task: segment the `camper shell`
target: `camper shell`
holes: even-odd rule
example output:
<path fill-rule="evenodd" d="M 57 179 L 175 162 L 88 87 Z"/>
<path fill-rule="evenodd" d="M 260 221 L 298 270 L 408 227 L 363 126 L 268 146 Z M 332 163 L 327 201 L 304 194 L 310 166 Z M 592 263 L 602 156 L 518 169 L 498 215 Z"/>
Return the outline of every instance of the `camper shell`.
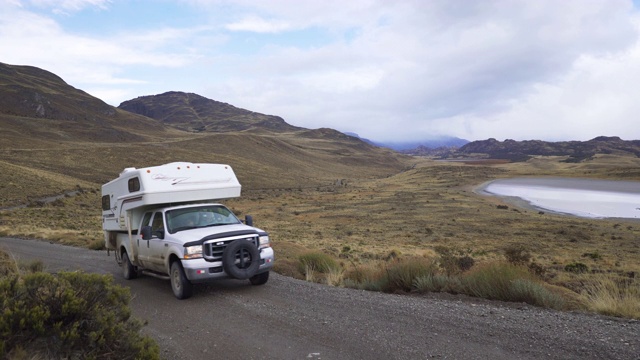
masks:
<path fill-rule="evenodd" d="M 220 164 L 175 162 L 163 165 L 141 168 L 125 168 L 118 177 L 102 186 L 102 221 L 106 248 L 113 251 L 126 279 L 134 279 L 139 273 L 170 279 L 174 293 L 180 299 L 191 297 L 191 284 L 225 278 L 248 279 L 255 285 L 261 285 L 267 282 L 269 272 L 273 265 L 274 257 L 268 234 L 263 230 L 253 227 L 253 219 L 248 215 L 243 222 L 218 201 L 241 196 L 241 186 L 230 165 Z M 189 216 L 195 216 L 198 220 L 187 225 L 186 221 Z"/>
<path fill-rule="evenodd" d="M 118 177 L 102 186 L 102 200 L 103 230 L 108 231 L 137 231 L 142 216 L 147 209 L 166 205 L 193 203 L 219 200 L 239 197 L 241 193 L 241 186 L 231 167 L 223 164 L 197 164 L 182 162 L 176 162 L 163 165 L 138 169 L 134 168 L 125 168 Z M 112 249 L 114 245 L 107 242 L 107 248 Z"/>

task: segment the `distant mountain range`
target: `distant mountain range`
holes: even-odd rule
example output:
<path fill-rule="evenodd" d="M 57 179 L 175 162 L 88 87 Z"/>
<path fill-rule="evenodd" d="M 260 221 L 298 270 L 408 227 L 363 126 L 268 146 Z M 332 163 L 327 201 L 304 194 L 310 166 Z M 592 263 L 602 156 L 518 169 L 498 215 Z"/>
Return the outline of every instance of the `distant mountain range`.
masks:
<path fill-rule="evenodd" d="M 455 137 L 450 137 L 446 136 L 422 140 L 420 141 L 375 141 L 360 137 L 358 134 L 351 132 L 345 132 L 345 134 L 356 137 L 368 143 L 376 146 L 389 148 L 404 153 L 414 153 L 416 149 L 423 148 L 429 149 L 446 148 L 458 148 L 470 142 L 469 141 Z"/>
<path fill-rule="evenodd" d="M 506 159 L 514 161 L 521 161 L 526 160 L 531 156 L 539 155 L 546 156 L 568 156 L 565 162 L 577 162 L 588 159 L 597 154 L 611 154 L 632 155 L 640 158 L 640 140 L 625 141 L 620 138 L 615 136 L 612 137 L 600 136 L 587 141 L 573 141 L 551 142 L 536 140 L 519 141 L 511 140 L 499 141 L 492 138 L 487 140 L 470 142 L 457 150 L 457 154 L 461 155 L 484 154 L 496 159 Z"/>

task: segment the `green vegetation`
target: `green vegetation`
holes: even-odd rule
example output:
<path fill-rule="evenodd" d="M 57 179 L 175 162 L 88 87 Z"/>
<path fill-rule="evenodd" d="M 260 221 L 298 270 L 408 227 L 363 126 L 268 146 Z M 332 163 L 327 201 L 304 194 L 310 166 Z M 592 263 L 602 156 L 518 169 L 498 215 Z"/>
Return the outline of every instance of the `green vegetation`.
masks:
<path fill-rule="evenodd" d="M 73 272 L 62 272 L 55 275 L 43 272 L 42 263 L 37 261 L 19 267 L 8 254 L 0 251 L 0 272 L 5 275 L 0 280 L 0 357 L 8 359 L 66 358 L 99 359 L 159 359 L 159 348 L 153 339 L 138 334 L 143 325 L 140 321 L 131 318 L 129 306 L 130 294 L 128 289 L 113 284 L 111 276 Z"/>

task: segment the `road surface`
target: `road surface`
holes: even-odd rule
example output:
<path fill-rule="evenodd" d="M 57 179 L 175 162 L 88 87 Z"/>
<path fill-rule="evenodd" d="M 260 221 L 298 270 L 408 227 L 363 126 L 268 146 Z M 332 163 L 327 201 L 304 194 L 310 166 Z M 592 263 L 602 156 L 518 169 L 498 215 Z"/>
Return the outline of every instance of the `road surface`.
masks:
<path fill-rule="evenodd" d="M 445 295 L 421 296 L 388 294 L 332 287 L 291 279 L 274 273 L 266 286 L 252 286 L 246 281 L 231 280 L 195 286 L 193 298 L 181 301 L 174 298 L 168 281 L 145 276 L 129 281 L 124 280 L 112 254 L 108 257 L 106 252 L 69 247 L 44 241 L 0 238 L 0 248 L 11 253 L 19 260 L 41 259 L 48 271 L 77 270 L 113 275 L 118 284 L 130 287 L 132 296 L 131 306 L 135 317 L 149 322 L 143 331 L 157 340 L 165 359 L 491 359 L 640 359 L 640 322 L 581 313 L 552 311 L 521 304 L 495 302 Z"/>

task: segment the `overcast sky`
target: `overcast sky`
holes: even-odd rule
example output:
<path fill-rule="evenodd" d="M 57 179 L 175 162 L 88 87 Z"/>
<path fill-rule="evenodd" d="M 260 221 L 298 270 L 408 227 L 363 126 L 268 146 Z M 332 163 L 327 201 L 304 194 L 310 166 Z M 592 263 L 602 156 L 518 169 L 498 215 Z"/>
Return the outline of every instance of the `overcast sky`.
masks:
<path fill-rule="evenodd" d="M 600 135 L 619 136 L 626 140 L 640 139 L 640 0 L 318 0 L 237 0 L 144 0 L 0 0 L 0 62 L 16 65 L 31 65 L 53 72 L 72 85 L 115 106 L 128 99 L 172 91 L 191 92 L 249 110 L 283 117 L 289 124 L 310 128 L 328 127 L 378 141 L 422 140 L 444 135 L 473 140 L 491 139 L 587 140 Z"/>

